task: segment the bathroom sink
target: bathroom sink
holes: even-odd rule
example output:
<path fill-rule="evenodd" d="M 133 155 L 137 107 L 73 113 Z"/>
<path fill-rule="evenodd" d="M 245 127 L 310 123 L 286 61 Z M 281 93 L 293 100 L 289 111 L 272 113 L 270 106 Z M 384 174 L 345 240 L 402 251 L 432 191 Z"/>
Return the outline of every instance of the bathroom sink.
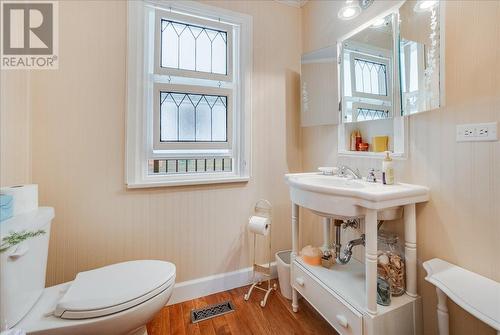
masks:
<path fill-rule="evenodd" d="M 384 185 L 380 183 L 374 183 L 359 179 L 351 179 L 330 175 L 314 173 L 285 174 L 286 181 L 290 188 L 291 200 L 298 205 L 309 208 L 318 214 L 326 216 L 359 216 L 364 215 L 364 208 L 378 209 L 379 220 L 388 220 L 395 219 L 401 216 L 401 206 L 408 204 L 427 201 L 429 197 L 429 189 L 424 186 L 400 183 L 393 185 Z"/>
<path fill-rule="evenodd" d="M 344 178 L 340 178 L 335 176 L 317 175 L 311 176 L 305 176 L 301 178 L 300 182 L 304 184 L 313 186 L 322 187 L 344 188 L 349 189 L 357 189 L 367 187 L 363 183 L 356 180 Z"/>

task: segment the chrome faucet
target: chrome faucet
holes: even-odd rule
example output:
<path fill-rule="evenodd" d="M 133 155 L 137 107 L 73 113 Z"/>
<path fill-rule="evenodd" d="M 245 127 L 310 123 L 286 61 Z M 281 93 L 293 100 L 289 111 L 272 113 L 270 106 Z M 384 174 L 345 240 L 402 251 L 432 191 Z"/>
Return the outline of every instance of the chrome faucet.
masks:
<path fill-rule="evenodd" d="M 361 174 L 357 168 L 355 169 L 352 168 L 346 165 L 341 165 L 338 170 L 338 176 L 341 177 L 347 177 L 346 171 L 347 172 L 349 172 L 354 178 L 355 179 L 362 179 L 362 178 Z"/>

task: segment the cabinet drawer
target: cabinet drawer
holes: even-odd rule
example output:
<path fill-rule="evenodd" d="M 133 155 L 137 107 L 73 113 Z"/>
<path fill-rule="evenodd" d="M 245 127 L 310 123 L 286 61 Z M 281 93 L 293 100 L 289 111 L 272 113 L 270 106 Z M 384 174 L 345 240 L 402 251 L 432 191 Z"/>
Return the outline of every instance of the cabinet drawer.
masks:
<path fill-rule="evenodd" d="M 300 267 L 297 263 L 292 263 L 292 285 L 318 312 L 342 335 L 362 335 L 362 315 L 358 312 L 353 311 L 349 307 L 345 306 L 343 302 L 326 289 L 320 283 L 316 282 L 308 272 Z"/>

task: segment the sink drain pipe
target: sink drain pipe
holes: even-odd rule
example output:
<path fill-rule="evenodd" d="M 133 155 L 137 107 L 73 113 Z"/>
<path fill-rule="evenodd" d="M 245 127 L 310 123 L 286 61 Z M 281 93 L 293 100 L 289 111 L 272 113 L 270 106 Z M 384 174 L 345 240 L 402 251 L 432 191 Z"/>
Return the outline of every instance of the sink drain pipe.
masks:
<path fill-rule="evenodd" d="M 335 241 L 335 247 L 336 261 L 341 264 L 347 264 L 351 260 L 352 254 L 352 250 L 355 246 L 360 245 L 365 246 L 365 234 L 362 234 L 360 238 L 349 241 L 346 248 L 341 252 L 342 247 L 341 242 L 341 232 L 342 228 L 352 227 L 357 228 L 359 227 L 359 219 L 337 220 L 337 218 L 334 222 L 336 232 Z M 377 231 L 380 228 L 384 221 L 380 220 L 378 223 Z"/>

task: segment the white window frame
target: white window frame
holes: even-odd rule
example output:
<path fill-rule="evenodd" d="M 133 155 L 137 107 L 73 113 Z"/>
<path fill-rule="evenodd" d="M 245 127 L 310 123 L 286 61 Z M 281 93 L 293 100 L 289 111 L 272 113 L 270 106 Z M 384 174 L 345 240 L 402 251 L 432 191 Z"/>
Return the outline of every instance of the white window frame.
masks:
<path fill-rule="evenodd" d="M 153 150 L 186 150 L 186 154 L 188 150 L 199 150 L 203 149 L 207 150 L 216 149 L 221 149 L 232 150 L 233 124 L 233 90 L 225 88 L 201 87 L 194 87 L 191 85 L 174 85 L 163 83 L 154 83 L 153 112 Z M 160 112 L 161 106 L 157 103 L 160 99 L 160 94 L 165 91 L 178 93 L 199 94 L 227 96 L 226 131 L 226 141 L 224 142 L 199 141 L 195 142 L 164 142 L 160 141 Z"/>
<path fill-rule="evenodd" d="M 156 9 L 155 18 L 155 35 L 156 39 L 155 44 L 155 56 L 154 61 L 156 74 L 164 75 L 192 77 L 196 78 L 223 81 L 232 81 L 233 63 L 233 25 L 213 21 L 208 24 L 206 19 L 201 19 L 196 17 L 184 15 L 177 13 L 165 10 Z M 196 25 L 203 26 L 217 30 L 224 31 L 227 35 L 226 64 L 227 74 L 221 74 L 173 68 L 161 67 L 160 54 L 161 56 L 161 21 L 164 19 L 169 20 L 190 25 Z"/>
<path fill-rule="evenodd" d="M 251 175 L 251 91 L 252 69 L 252 20 L 251 16 L 216 7 L 189 1 L 141 0 L 128 1 L 128 47 L 127 70 L 127 107 L 125 181 L 129 188 L 152 187 L 240 182 L 248 181 Z M 223 78 L 211 77 L 211 73 L 200 72 L 201 76 L 195 77 L 192 71 L 184 71 L 186 76 L 199 78 L 194 80 L 183 78 L 181 73 L 177 73 L 178 77 L 171 75 L 166 82 L 163 73 L 156 73 L 159 59 L 155 55 L 154 40 L 158 10 L 175 14 L 190 15 L 195 19 L 200 18 L 213 20 L 214 24 L 224 24 L 234 27 L 232 39 L 234 54 L 234 62 L 225 81 L 221 81 L 212 89 L 206 79 L 218 80 Z M 191 148 L 187 145 L 185 150 L 166 148 L 154 149 L 153 123 L 156 89 L 163 87 L 177 88 L 188 84 L 192 90 L 196 89 L 199 94 L 205 91 L 232 92 L 228 95 L 228 144 L 219 148 L 205 147 L 201 144 Z M 148 173 L 148 159 L 191 159 L 204 157 L 232 157 L 232 172 L 216 172 L 157 175 Z M 160 68 L 171 71 L 176 69 Z"/>
<path fill-rule="evenodd" d="M 388 106 L 380 104 L 379 105 L 360 102 L 353 102 L 352 105 L 352 122 L 361 122 L 358 119 L 358 108 L 364 109 L 375 110 L 383 111 L 387 113 L 388 115 L 387 119 L 391 118 L 392 116 L 391 110 Z M 362 121 L 369 121 L 384 120 L 382 119 L 377 119 L 373 120 L 360 120 Z"/>
<path fill-rule="evenodd" d="M 342 55 L 339 59 L 340 72 L 339 79 L 339 92 L 342 98 L 340 104 L 341 117 L 343 121 L 346 114 L 348 101 L 353 103 L 352 112 L 352 122 L 354 122 L 355 115 L 354 104 L 363 104 L 374 109 L 385 109 L 389 111 L 390 117 L 394 116 L 393 85 L 393 72 L 394 60 L 390 51 L 385 49 L 379 48 L 359 42 L 350 41 L 348 42 L 339 43 L 337 52 Z M 385 64 L 387 69 L 386 77 L 387 83 L 387 96 L 363 93 L 356 90 L 355 72 L 354 59 L 355 57 Z M 343 64 L 348 53 L 350 59 L 348 68 L 350 79 L 351 96 L 346 96 L 346 91 L 342 83 L 344 82 L 344 69 Z"/>
<path fill-rule="evenodd" d="M 350 62 L 351 84 L 351 92 L 353 98 L 361 98 L 377 100 L 386 101 L 392 101 L 392 81 L 391 60 L 388 58 L 380 57 L 376 57 L 362 53 L 350 51 Z M 369 93 L 361 92 L 356 89 L 355 63 L 355 59 L 359 59 L 363 61 L 380 64 L 383 64 L 386 68 L 386 74 L 385 78 L 386 84 L 386 95 L 373 94 Z"/>

